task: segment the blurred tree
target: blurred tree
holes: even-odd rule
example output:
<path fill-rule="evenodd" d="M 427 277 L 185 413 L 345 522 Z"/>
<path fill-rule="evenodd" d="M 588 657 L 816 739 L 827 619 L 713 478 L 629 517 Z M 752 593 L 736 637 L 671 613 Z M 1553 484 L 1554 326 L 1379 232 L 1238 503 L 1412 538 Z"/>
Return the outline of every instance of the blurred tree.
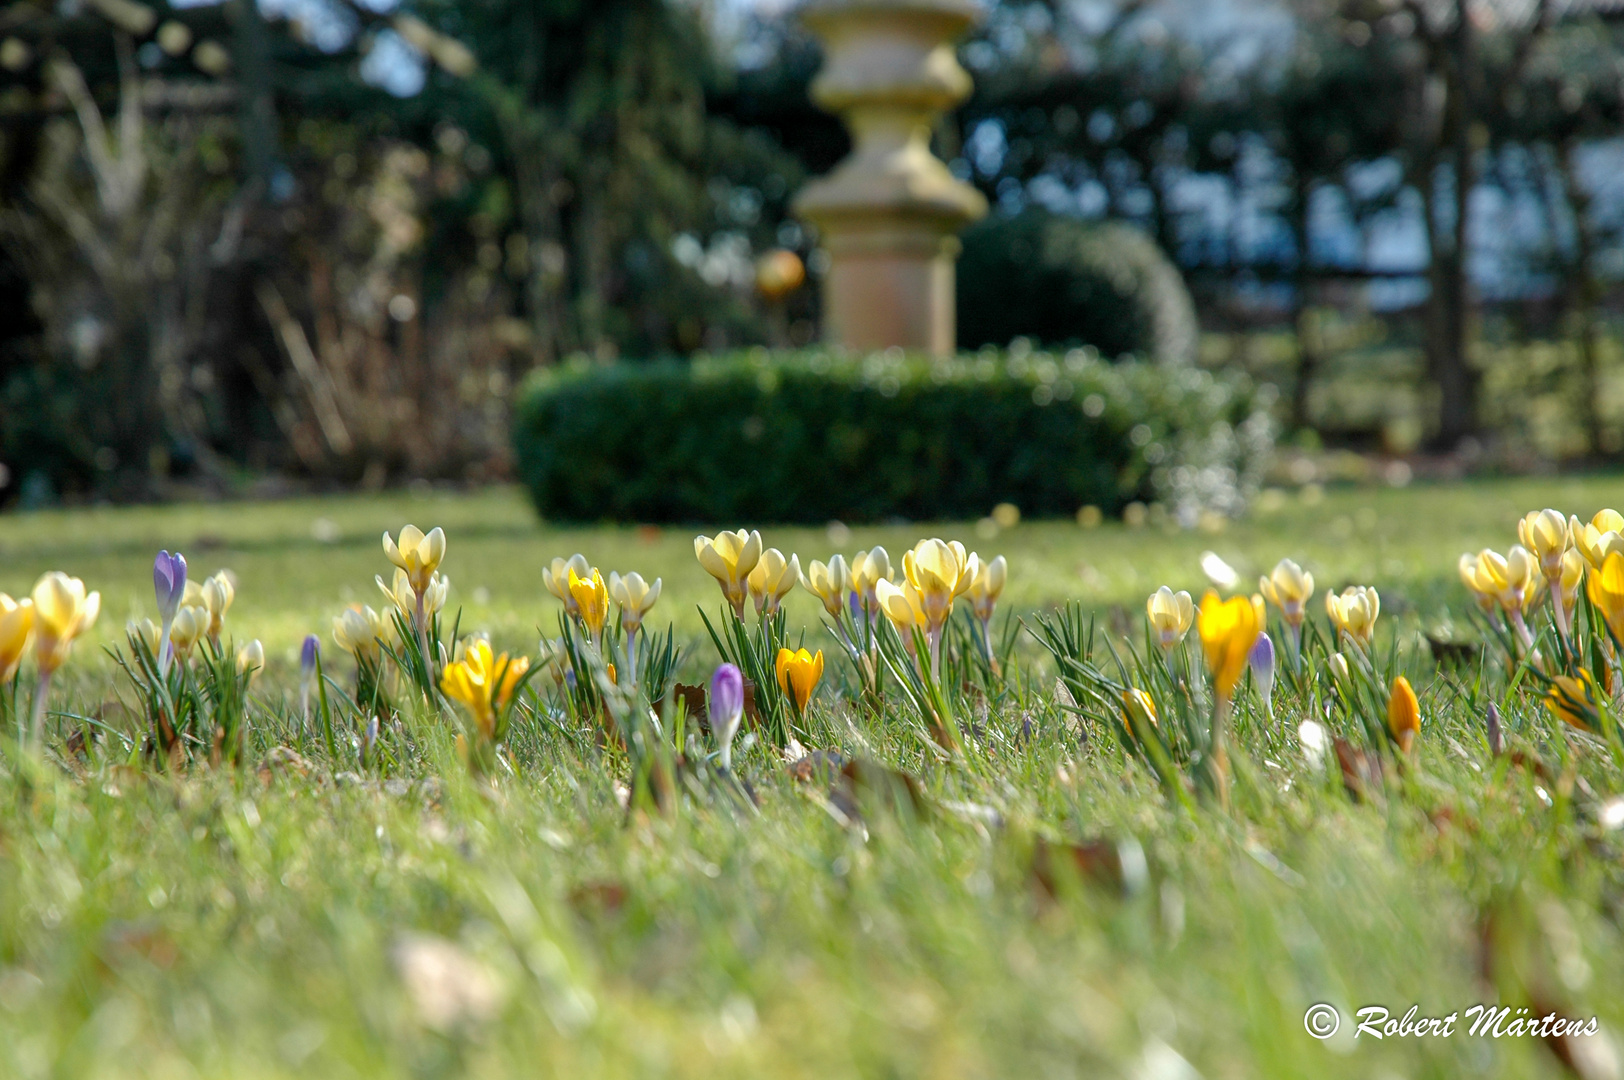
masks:
<path fill-rule="evenodd" d="M 1598 457 L 1609 449 L 1601 416 L 1600 348 L 1601 330 L 1599 312 L 1604 290 L 1598 266 L 1599 253 L 1624 230 L 1624 220 L 1614 207 L 1609 215 L 1595 205 L 1594 180 L 1584 174 L 1586 147 L 1624 132 L 1624 30 L 1597 17 L 1574 19 L 1554 29 L 1530 56 L 1517 83 L 1495 99 L 1489 122 L 1496 150 L 1531 150 L 1538 198 L 1546 208 L 1549 264 L 1555 271 L 1579 357 L 1579 376 L 1575 384 L 1576 411 L 1582 420 L 1587 454 Z"/>
<path fill-rule="evenodd" d="M 303 470 L 347 477 L 461 471 L 471 455 L 500 453 L 501 399 L 521 367 L 572 352 L 645 355 L 765 340 L 773 324 L 753 295 L 755 254 L 780 242 L 785 203 L 802 174 L 772 140 L 706 110 L 707 95 L 726 81 L 696 9 L 662 0 L 497 0 L 468 4 L 431 0 L 395 7 L 335 0 L 270 10 L 248 0 L 185 8 L 122 0 L 66 5 L 17 0 L 0 10 L 0 245 L 29 284 L 40 337 L 0 349 L 7 400 L 37 402 L 0 420 L 0 455 L 19 461 L 23 416 L 74 415 L 57 441 L 77 464 L 51 453 L 58 486 L 88 481 L 109 494 L 141 496 L 182 456 L 221 476 L 209 446 L 269 465 L 248 440 L 274 431 Z M 75 311 L 89 306 L 99 329 L 92 364 L 73 363 L 89 333 Z M 86 126 L 113 110 L 120 116 L 108 145 Z M 123 200 L 107 203 L 106 158 L 125 181 Z M 96 245 L 129 248 L 99 264 L 85 256 Z M 59 72 L 77 71 L 78 99 L 70 103 Z"/>

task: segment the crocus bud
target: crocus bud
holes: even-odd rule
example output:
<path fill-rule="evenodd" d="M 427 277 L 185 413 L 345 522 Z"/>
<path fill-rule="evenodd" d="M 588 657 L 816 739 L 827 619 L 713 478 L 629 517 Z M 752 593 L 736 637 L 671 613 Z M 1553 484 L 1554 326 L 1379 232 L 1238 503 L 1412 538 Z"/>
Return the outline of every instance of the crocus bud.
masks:
<path fill-rule="evenodd" d="M 170 640 L 169 632 L 186 591 L 187 577 L 187 564 L 182 554 L 159 551 L 154 563 L 154 584 L 161 625 L 160 643 L 157 653 L 160 674 L 167 673 L 173 650 Z"/>
<path fill-rule="evenodd" d="M 1260 632 L 1248 656 L 1248 660 L 1252 674 L 1267 710 L 1272 714 L 1272 702 L 1271 697 L 1276 665 L 1276 653 L 1272 641 L 1266 632 Z"/>
<path fill-rule="evenodd" d="M 1316 770 L 1323 768 L 1330 744 L 1330 738 L 1324 726 L 1311 719 L 1302 722 L 1298 729 L 1299 742 L 1306 762 L 1310 767 Z"/>
<path fill-rule="evenodd" d="M 239 650 L 236 657 L 236 666 L 238 673 L 246 676 L 247 684 L 251 685 L 264 666 L 265 656 L 262 643 L 257 639 L 253 639 Z"/>
<path fill-rule="evenodd" d="M 1340 652 L 1331 655 L 1328 661 L 1328 667 L 1336 684 L 1341 688 L 1345 688 L 1350 680 L 1350 670 L 1346 658 Z"/>
<path fill-rule="evenodd" d="M 709 699 L 709 716 L 712 732 L 718 743 L 721 767 L 725 770 L 731 768 L 731 744 L 737 732 L 743 712 L 744 690 L 742 673 L 735 665 L 724 663 L 717 668 L 711 683 Z"/>
<path fill-rule="evenodd" d="M 1387 710 L 1389 731 L 1402 752 L 1408 754 L 1420 729 L 1419 705 L 1417 696 L 1406 676 L 1399 675 L 1395 680 L 1391 689 Z"/>
<path fill-rule="evenodd" d="M 178 552 L 172 554 L 166 551 L 160 551 L 155 560 L 153 571 L 156 600 L 161 621 L 166 624 L 172 621 L 180 605 L 187 579 L 187 565 L 183 555 Z"/>
<path fill-rule="evenodd" d="M 316 671 L 320 648 L 319 638 L 311 633 L 304 639 L 300 653 L 300 687 L 302 718 L 308 728 L 310 692 Z"/>

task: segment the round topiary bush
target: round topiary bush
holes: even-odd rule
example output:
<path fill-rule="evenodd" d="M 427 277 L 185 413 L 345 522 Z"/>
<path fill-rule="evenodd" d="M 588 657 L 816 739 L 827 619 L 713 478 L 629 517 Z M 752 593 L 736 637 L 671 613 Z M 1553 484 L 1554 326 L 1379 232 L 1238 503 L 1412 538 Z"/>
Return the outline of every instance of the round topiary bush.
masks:
<path fill-rule="evenodd" d="M 1147 235 L 1132 226 L 1113 222 L 1086 222 L 1030 207 L 1016 216 L 993 216 L 965 231 L 957 279 L 958 335 L 962 347 L 1003 346 L 1020 336 L 1053 348 L 1088 344 L 1109 358 L 1131 352 L 1167 363 L 1189 363 L 1195 360 L 1199 329 L 1192 299 L 1178 270 Z"/>

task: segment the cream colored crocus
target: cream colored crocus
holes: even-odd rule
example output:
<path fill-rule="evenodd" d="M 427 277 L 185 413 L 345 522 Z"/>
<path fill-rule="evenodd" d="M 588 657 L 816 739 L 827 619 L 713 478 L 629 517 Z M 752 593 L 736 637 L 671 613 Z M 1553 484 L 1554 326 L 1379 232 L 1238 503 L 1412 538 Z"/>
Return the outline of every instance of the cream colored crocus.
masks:
<path fill-rule="evenodd" d="M 966 552 L 962 543 L 933 538 L 921 541 L 903 556 L 904 577 L 916 590 L 928 624 L 928 632 L 933 638 L 937 637 L 951 614 L 955 599 L 966 592 L 979 571 L 979 560 Z"/>
<path fill-rule="evenodd" d="M 1308 600 L 1312 597 L 1315 588 L 1313 576 L 1288 557 L 1279 561 L 1270 575 L 1260 578 L 1259 589 L 1264 598 L 1281 612 L 1283 620 L 1294 630 L 1300 628 L 1306 614 Z"/>
<path fill-rule="evenodd" d="M 878 608 L 894 626 L 906 647 L 912 653 L 914 649 L 913 632 L 916 627 L 923 632 L 928 629 L 929 623 L 918 590 L 909 582 L 905 581 L 899 585 L 882 578 L 877 581 L 875 586 Z"/>
<path fill-rule="evenodd" d="M 1479 553 L 1477 573 L 1479 581 L 1487 584 L 1508 616 L 1520 619 L 1529 599 L 1528 592 L 1534 586 L 1539 565 L 1529 551 L 1520 545 L 1513 545 L 1504 556 L 1487 548 Z"/>
<path fill-rule="evenodd" d="M 200 605 L 184 605 L 177 612 L 170 629 L 170 640 L 174 656 L 182 660 L 187 659 L 196 643 L 205 636 L 209 620 L 208 610 Z"/>
<path fill-rule="evenodd" d="M 1575 549 L 1570 549 L 1564 554 L 1561 576 L 1555 587 L 1559 590 L 1562 602 L 1564 627 L 1570 625 L 1577 602 L 1580 589 L 1585 577 L 1587 565 L 1582 555 Z"/>
<path fill-rule="evenodd" d="M 375 581 L 381 591 L 404 617 L 415 624 L 418 598 L 405 572 L 397 568 L 391 583 L 386 584 L 380 576 L 375 576 Z M 425 622 L 431 619 L 443 609 L 448 596 L 449 579 L 437 573 L 432 575 L 421 597 L 422 607 Z"/>
<path fill-rule="evenodd" d="M 428 588 L 431 578 L 442 562 L 446 551 L 446 538 L 441 528 L 436 527 L 426 534 L 413 525 L 408 524 L 400 530 L 398 544 L 386 530 L 382 537 L 383 550 L 390 562 L 405 572 L 414 592 L 421 594 Z"/>
<path fill-rule="evenodd" d="M 251 686 L 264 667 L 265 657 L 263 645 L 258 639 L 253 639 L 238 650 L 236 657 L 236 669 L 239 675 L 246 675 L 246 685 Z"/>
<path fill-rule="evenodd" d="M 859 551 L 852 561 L 850 569 L 850 583 L 852 591 L 857 596 L 859 605 L 870 618 L 879 612 L 880 606 L 877 591 L 877 582 L 890 580 L 892 572 L 889 556 L 883 547 L 877 546 L 867 551 Z"/>
<path fill-rule="evenodd" d="M 1499 609 L 1497 592 L 1494 582 L 1482 569 L 1482 561 L 1479 555 L 1467 552 L 1460 555 L 1458 562 L 1458 571 L 1461 581 L 1471 593 L 1480 610 L 1485 614 L 1490 614 Z"/>
<path fill-rule="evenodd" d="M 569 589 L 569 576 L 572 569 L 578 577 L 585 578 L 590 576 L 590 564 L 582 554 L 576 553 L 567 560 L 556 556 L 548 566 L 543 568 L 542 574 L 544 587 L 564 604 L 567 614 L 572 618 L 579 618 L 578 604 Z"/>
<path fill-rule="evenodd" d="M 758 615 L 770 616 L 776 613 L 783 599 L 799 582 L 801 575 L 798 555 L 792 554 L 787 560 L 777 548 L 768 548 L 762 552 L 755 566 L 747 577 L 746 584 Z"/>
<path fill-rule="evenodd" d="M 225 571 L 220 571 L 205 581 L 200 590 L 202 605 L 208 613 L 208 620 L 205 632 L 209 639 L 217 644 L 222 629 L 225 616 L 234 601 L 235 588 Z"/>
<path fill-rule="evenodd" d="M 846 594 L 850 571 L 843 556 L 836 554 L 826 563 L 813 560 L 800 580 L 800 584 L 809 592 L 818 597 L 827 613 L 838 620 L 846 604 Z"/>
<path fill-rule="evenodd" d="M 1615 509 L 1605 508 L 1593 515 L 1590 523 L 1600 531 L 1624 534 L 1624 515 Z"/>
<path fill-rule="evenodd" d="M 163 641 L 162 627 L 150 618 L 143 618 L 139 620 L 129 620 L 126 624 L 126 638 L 133 652 L 139 652 L 137 645 L 144 646 L 148 654 L 156 660 L 160 654 Z"/>
<path fill-rule="evenodd" d="M 540 669 L 550 674 L 556 682 L 562 682 L 569 665 L 569 655 L 562 638 L 541 638 L 536 663 Z"/>
<path fill-rule="evenodd" d="M 1364 647 L 1369 647 L 1380 608 L 1379 594 L 1372 586 L 1350 586 L 1340 594 L 1328 593 L 1326 597 L 1327 613 L 1337 632 Z"/>
<path fill-rule="evenodd" d="M 1193 623 L 1195 611 L 1191 595 L 1186 591 L 1173 592 L 1170 587 L 1163 585 L 1147 599 L 1147 618 L 1158 645 L 1164 652 L 1172 649 L 1183 641 Z"/>
<path fill-rule="evenodd" d="M 975 576 L 964 593 L 971 604 L 973 612 L 984 628 L 989 624 L 1007 580 L 1007 561 L 1001 554 L 990 561 L 982 561 L 972 552 L 971 560 L 976 569 Z"/>
<path fill-rule="evenodd" d="M 42 677 L 47 677 L 68 660 L 74 642 L 96 622 L 100 607 L 100 592 L 87 592 L 83 581 L 53 570 L 42 576 L 36 584 L 32 594 L 33 619 L 35 636 L 35 657 Z"/>
<path fill-rule="evenodd" d="M 393 639 L 393 625 L 387 617 L 368 606 L 356 604 L 351 606 L 333 619 L 332 637 L 339 648 L 361 661 L 377 662 L 381 658 L 383 644 Z"/>
<path fill-rule="evenodd" d="M 740 529 L 733 532 L 720 532 L 713 538 L 701 535 L 696 537 L 694 543 L 695 554 L 702 567 L 717 580 L 726 600 L 733 609 L 736 616 L 742 618 L 747 592 L 747 579 L 761 558 L 763 547 L 759 532 Z"/>
<path fill-rule="evenodd" d="M 38 671 L 38 683 L 35 691 L 31 729 L 32 743 L 36 748 L 42 744 L 50 681 L 54 672 L 68 659 L 75 641 L 93 625 L 99 613 L 100 597 L 98 592 L 87 592 L 83 581 L 58 571 L 45 573 L 38 581 L 31 594 L 35 661 Z"/>
<path fill-rule="evenodd" d="M 656 578 L 652 585 L 645 581 L 640 574 L 633 572 L 623 576 L 612 571 L 609 578 L 608 593 L 621 610 L 621 624 L 629 638 L 636 635 L 644 618 L 657 602 L 662 588 L 662 579 Z"/>
<path fill-rule="evenodd" d="M 33 601 L 27 597 L 17 601 L 5 593 L 0 593 L 0 683 L 11 682 L 32 639 L 34 618 Z"/>
<path fill-rule="evenodd" d="M 1548 509 L 1531 512 L 1518 521 L 1518 534 L 1521 544 L 1534 556 L 1543 575 L 1551 582 L 1559 581 L 1562 575 L 1562 557 L 1573 544 L 1568 521 L 1558 510 Z"/>

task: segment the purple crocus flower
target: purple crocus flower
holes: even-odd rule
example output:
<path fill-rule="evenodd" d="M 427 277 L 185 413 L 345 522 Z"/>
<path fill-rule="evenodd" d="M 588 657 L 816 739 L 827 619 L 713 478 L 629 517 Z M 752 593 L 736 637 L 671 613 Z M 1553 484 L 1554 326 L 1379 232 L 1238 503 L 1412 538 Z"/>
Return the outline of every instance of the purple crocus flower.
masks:
<path fill-rule="evenodd" d="M 156 600 L 161 622 L 161 638 L 158 661 L 160 674 L 166 674 L 172 654 L 170 635 L 173 622 L 184 595 L 187 578 L 187 565 L 184 556 L 178 551 L 172 554 L 162 549 L 154 560 L 153 575 Z"/>
<path fill-rule="evenodd" d="M 300 689 L 304 724 L 307 731 L 309 726 L 310 708 L 309 704 L 311 688 L 316 672 L 320 649 L 320 642 L 318 636 L 310 633 L 303 641 L 300 653 L 300 664 L 301 674 Z"/>
<path fill-rule="evenodd" d="M 178 552 L 172 554 L 166 551 L 160 551 L 155 560 L 153 572 L 156 598 L 161 618 L 167 624 L 173 620 L 184 594 L 187 577 L 187 565 L 184 556 Z"/>
<path fill-rule="evenodd" d="M 1260 632 L 1248 656 L 1248 660 L 1254 679 L 1267 709 L 1272 717 L 1272 688 L 1276 667 L 1276 652 L 1272 641 L 1266 632 Z"/>
<path fill-rule="evenodd" d="M 724 663 L 716 669 L 711 683 L 709 699 L 709 716 L 712 732 L 718 742 L 721 767 L 726 770 L 731 768 L 731 744 L 740 724 L 744 701 L 744 682 L 740 670 L 732 664 Z"/>

